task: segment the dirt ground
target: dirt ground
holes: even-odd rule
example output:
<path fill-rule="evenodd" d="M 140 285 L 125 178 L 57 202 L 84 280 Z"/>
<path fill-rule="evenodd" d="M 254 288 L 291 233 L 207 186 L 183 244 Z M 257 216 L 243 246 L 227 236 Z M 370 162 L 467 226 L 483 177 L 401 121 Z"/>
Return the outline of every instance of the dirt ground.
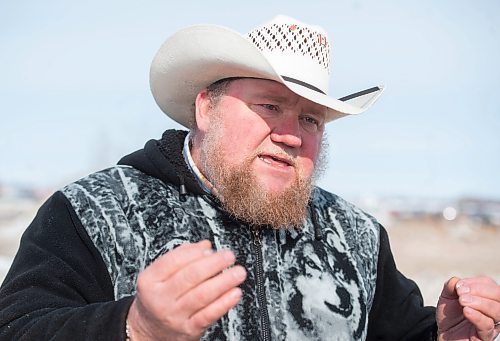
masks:
<path fill-rule="evenodd" d="M 425 219 L 402 221 L 391 224 L 388 231 L 396 263 L 401 272 L 406 276 L 416 281 L 422 291 L 426 305 L 435 305 L 441 291 L 444 282 L 453 276 L 468 277 L 487 274 L 500 283 L 500 227 L 478 225 L 464 220 L 449 221 L 429 219 Z"/>

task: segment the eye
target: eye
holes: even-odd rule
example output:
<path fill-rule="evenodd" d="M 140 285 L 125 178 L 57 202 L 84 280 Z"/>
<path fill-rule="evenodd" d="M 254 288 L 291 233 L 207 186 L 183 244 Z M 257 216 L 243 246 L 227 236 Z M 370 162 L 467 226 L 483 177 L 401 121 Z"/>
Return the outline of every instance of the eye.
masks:
<path fill-rule="evenodd" d="M 304 120 L 308 123 L 313 124 L 317 126 L 319 126 L 319 123 L 315 118 L 311 117 L 304 117 Z"/>
<path fill-rule="evenodd" d="M 313 116 L 305 115 L 300 118 L 300 119 L 302 123 L 301 123 L 305 130 L 309 132 L 314 132 L 318 131 L 322 123 L 316 118 Z"/>
<path fill-rule="evenodd" d="M 310 267 L 311 269 L 315 269 L 316 270 L 321 271 L 321 270 L 320 266 L 313 261 L 314 260 L 308 259 L 306 261 L 306 265 Z"/>
<path fill-rule="evenodd" d="M 275 111 L 277 112 L 279 111 L 279 107 L 277 105 L 269 104 L 259 104 L 259 105 L 267 110 L 271 111 Z"/>

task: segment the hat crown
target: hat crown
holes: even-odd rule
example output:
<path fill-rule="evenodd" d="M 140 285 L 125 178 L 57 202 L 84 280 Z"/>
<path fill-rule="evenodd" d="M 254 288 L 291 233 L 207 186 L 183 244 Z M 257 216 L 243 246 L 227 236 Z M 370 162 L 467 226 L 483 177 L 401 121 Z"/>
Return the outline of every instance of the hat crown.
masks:
<path fill-rule="evenodd" d="M 330 58 L 330 43 L 326 33 L 321 27 L 306 24 L 290 17 L 280 15 L 268 22 L 258 27 L 247 33 L 247 37 L 268 59 L 281 76 L 295 79 L 299 81 L 304 82 L 318 88 L 324 93 L 328 93 L 328 87 L 331 63 Z"/>

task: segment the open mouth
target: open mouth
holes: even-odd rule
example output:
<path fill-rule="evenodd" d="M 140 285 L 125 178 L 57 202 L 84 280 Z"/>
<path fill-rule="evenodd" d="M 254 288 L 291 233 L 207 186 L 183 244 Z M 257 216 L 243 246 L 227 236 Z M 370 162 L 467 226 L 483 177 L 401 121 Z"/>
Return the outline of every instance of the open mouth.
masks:
<path fill-rule="evenodd" d="M 271 165 L 281 167 L 286 167 L 293 166 L 293 161 L 285 157 L 277 155 L 261 154 L 257 156 L 264 162 Z"/>

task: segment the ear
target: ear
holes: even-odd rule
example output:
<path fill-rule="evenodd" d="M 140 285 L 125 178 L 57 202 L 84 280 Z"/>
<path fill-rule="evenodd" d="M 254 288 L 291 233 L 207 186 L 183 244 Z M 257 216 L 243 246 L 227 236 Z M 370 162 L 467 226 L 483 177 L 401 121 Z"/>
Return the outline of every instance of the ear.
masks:
<path fill-rule="evenodd" d="M 209 125 L 210 115 L 210 100 L 208 97 L 207 90 L 203 89 L 197 94 L 195 101 L 195 113 L 196 123 L 197 127 L 200 132 L 206 132 Z"/>

